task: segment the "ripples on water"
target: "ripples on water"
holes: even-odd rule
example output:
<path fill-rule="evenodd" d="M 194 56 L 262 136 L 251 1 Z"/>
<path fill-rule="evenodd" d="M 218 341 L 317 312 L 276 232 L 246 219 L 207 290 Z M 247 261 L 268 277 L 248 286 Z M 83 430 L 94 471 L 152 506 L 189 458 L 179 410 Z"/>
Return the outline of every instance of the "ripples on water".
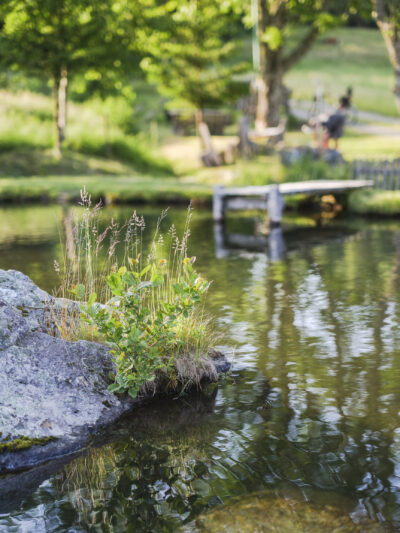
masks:
<path fill-rule="evenodd" d="M 323 231 L 299 229 L 288 231 L 285 236 L 286 256 L 280 261 L 270 262 L 264 250 L 227 250 L 216 260 L 212 226 L 208 213 L 197 213 L 192 226 L 192 252 L 198 256 L 200 272 L 214 281 L 208 303 L 224 336 L 223 347 L 234 347 L 234 371 L 217 387 L 209 387 L 201 394 L 154 403 L 131 414 L 85 454 L 64 465 L 46 465 L 19 478 L 0 479 L 0 531 L 46 532 L 51 531 L 175 531 L 215 505 L 228 504 L 232 498 L 261 493 L 317 505 L 331 504 L 339 515 L 349 515 L 355 524 L 366 517 L 382 523 L 388 530 L 400 528 L 400 335 L 399 324 L 400 222 L 376 223 L 344 220 Z M 0 242 L 0 268 L 20 268 L 49 291 L 57 281 L 50 267 L 60 251 L 56 219 L 62 227 L 63 209 L 59 206 L 0 209 L 0 225 L 4 229 Z M 232 224 L 232 231 L 252 232 L 251 222 L 241 221 Z M 179 228 L 185 215 L 175 209 L 171 216 Z M 113 216 L 126 217 L 126 210 L 113 210 Z M 150 221 L 154 221 L 155 211 L 148 212 Z"/>

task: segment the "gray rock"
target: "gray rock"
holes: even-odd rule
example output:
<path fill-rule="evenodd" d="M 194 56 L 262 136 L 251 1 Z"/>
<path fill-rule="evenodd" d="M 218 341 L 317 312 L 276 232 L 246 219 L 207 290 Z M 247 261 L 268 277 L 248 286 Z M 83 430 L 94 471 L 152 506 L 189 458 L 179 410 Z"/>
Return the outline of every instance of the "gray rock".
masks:
<path fill-rule="evenodd" d="M 57 336 L 59 332 L 57 325 L 57 320 L 66 317 L 70 320 L 74 320 L 79 314 L 76 303 L 68 299 L 55 298 L 43 290 L 36 286 L 30 278 L 21 272 L 13 270 L 4 271 L 0 269 L 0 299 L 7 303 L 19 312 L 25 319 L 31 331 L 40 330 L 51 330 L 52 334 Z"/>
<path fill-rule="evenodd" d="M 43 445 L 36 445 L 24 450 L 0 452 L 0 474 L 31 466 L 75 451 L 85 445 L 92 434 L 118 418 L 125 412 L 146 398 L 132 399 L 127 396 L 117 396 L 107 390 L 109 381 L 108 374 L 114 370 L 112 360 L 107 347 L 98 343 L 85 341 L 71 342 L 49 335 L 48 302 L 52 302 L 53 307 L 74 305 L 53 298 L 39 288 L 26 276 L 19 272 L 0 270 L 0 443 L 24 436 L 30 438 L 47 439 L 51 436 L 54 440 Z M 226 359 L 217 354 L 207 362 L 207 377 L 227 368 Z"/>
<path fill-rule="evenodd" d="M 300 161 L 305 160 L 313 161 L 320 160 L 325 161 L 328 165 L 333 166 L 342 164 L 345 162 L 341 153 L 333 149 L 322 150 L 308 146 L 297 146 L 299 147 L 285 148 L 279 152 L 282 164 L 285 166 L 290 166 Z"/>

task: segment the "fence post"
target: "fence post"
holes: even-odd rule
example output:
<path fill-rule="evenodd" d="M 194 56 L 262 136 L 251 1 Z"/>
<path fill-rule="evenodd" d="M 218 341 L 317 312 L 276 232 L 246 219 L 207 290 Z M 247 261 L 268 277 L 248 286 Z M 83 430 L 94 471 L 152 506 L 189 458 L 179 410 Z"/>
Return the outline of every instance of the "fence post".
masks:
<path fill-rule="evenodd" d="M 389 164 L 389 188 L 390 190 L 394 190 L 394 161 L 391 161 Z"/>
<path fill-rule="evenodd" d="M 388 164 L 387 160 L 383 160 L 381 164 L 381 171 L 383 179 L 383 187 L 385 191 L 388 187 Z"/>

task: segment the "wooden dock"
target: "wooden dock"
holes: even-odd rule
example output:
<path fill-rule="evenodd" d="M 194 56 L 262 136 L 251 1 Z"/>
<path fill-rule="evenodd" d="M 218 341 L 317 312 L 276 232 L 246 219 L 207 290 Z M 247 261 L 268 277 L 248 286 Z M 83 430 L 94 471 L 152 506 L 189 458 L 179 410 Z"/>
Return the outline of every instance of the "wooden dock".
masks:
<path fill-rule="evenodd" d="M 269 219 L 272 226 L 280 225 L 284 203 L 284 196 L 289 195 L 303 194 L 312 195 L 320 195 L 351 192 L 349 191 L 373 186 L 373 180 L 315 180 L 311 181 L 303 181 L 270 185 L 266 186 L 256 186 L 238 187 L 230 188 L 222 186 L 218 186 L 214 187 L 213 201 L 213 217 L 215 222 L 223 222 L 226 210 L 263 210 L 268 211 Z"/>

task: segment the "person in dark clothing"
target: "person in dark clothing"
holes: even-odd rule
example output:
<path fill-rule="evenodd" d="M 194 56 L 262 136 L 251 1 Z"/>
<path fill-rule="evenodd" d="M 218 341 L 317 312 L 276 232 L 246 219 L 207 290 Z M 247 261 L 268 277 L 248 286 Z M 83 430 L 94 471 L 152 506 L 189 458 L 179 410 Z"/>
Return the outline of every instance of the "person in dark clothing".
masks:
<path fill-rule="evenodd" d="M 339 101 L 339 107 L 334 113 L 330 115 L 326 121 L 322 123 L 324 130 L 323 143 L 322 145 L 323 149 L 329 149 L 329 142 L 332 138 L 334 142 L 334 149 L 338 151 L 338 140 L 343 134 L 345 122 L 348 110 L 350 106 L 350 100 L 348 96 L 342 96 Z"/>

